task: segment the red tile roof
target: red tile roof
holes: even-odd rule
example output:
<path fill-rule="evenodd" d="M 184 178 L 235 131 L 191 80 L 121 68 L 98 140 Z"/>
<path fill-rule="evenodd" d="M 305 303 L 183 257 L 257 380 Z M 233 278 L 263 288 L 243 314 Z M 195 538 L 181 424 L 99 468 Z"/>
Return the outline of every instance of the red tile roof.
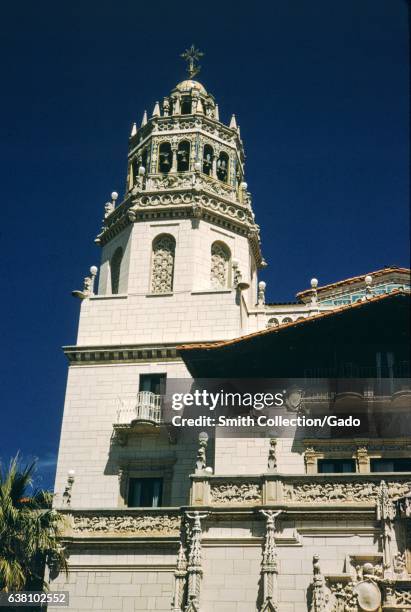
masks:
<path fill-rule="evenodd" d="M 212 349 L 234 344 L 267 334 L 277 334 L 287 329 L 299 326 L 306 325 L 318 320 L 338 315 L 348 310 L 356 308 L 360 308 L 364 306 L 400 295 L 409 295 L 411 291 L 403 290 L 394 290 L 394 291 L 376 296 L 350 304 L 341 306 L 325 312 L 320 313 L 301 319 L 275 327 L 272 327 L 249 334 L 228 340 L 206 343 L 197 343 L 181 345 L 176 347 L 177 350 Z"/>

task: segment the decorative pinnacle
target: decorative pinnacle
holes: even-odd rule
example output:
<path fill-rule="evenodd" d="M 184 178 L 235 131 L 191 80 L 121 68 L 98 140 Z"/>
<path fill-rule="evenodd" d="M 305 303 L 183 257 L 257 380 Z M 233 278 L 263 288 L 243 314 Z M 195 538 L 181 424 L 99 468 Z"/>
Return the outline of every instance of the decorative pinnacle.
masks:
<path fill-rule="evenodd" d="M 181 54 L 181 56 L 187 63 L 187 67 L 186 69 L 188 73 L 190 79 L 191 79 L 200 72 L 201 67 L 198 63 L 198 60 L 205 54 L 199 50 L 195 48 L 194 44 L 192 44 L 191 47 Z"/>

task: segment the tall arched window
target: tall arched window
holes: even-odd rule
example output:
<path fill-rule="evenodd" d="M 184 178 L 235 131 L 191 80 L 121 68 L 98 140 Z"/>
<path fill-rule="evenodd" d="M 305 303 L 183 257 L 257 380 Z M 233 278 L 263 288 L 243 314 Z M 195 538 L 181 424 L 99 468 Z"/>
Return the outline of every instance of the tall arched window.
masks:
<path fill-rule="evenodd" d="M 189 171 L 190 155 L 190 143 L 187 141 L 181 141 L 178 146 L 177 155 L 177 171 L 180 172 Z"/>
<path fill-rule="evenodd" d="M 159 148 L 159 153 L 158 168 L 159 172 L 163 173 L 167 173 L 171 170 L 172 164 L 172 153 L 171 146 L 169 142 L 163 142 Z"/>
<path fill-rule="evenodd" d="M 209 175 L 211 175 L 214 155 L 213 147 L 212 146 L 208 144 L 204 146 L 203 153 L 203 166 L 202 170 L 204 174 Z"/>
<path fill-rule="evenodd" d="M 212 244 L 211 251 L 211 286 L 216 289 L 227 288 L 229 283 L 230 260 L 231 256 L 230 250 L 224 243 L 217 241 Z"/>
<path fill-rule="evenodd" d="M 154 239 L 152 249 L 152 264 L 151 289 L 152 293 L 159 294 L 171 293 L 173 290 L 174 264 L 175 256 L 175 247 L 176 243 L 173 236 L 166 234 L 161 234 Z"/>
<path fill-rule="evenodd" d="M 223 182 L 227 182 L 228 180 L 228 169 L 229 159 L 227 153 L 223 152 L 221 152 L 218 158 L 217 163 L 217 176 L 219 180 Z"/>
<path fill-rule="evenodd" d="M 119 246 L 115 251 L 112 257 L 110 262 L 111 282 L 111 294 L 119 294 L 119 284 L 120 278 L 121 264 L 123 256 L 123 249 Z"/>

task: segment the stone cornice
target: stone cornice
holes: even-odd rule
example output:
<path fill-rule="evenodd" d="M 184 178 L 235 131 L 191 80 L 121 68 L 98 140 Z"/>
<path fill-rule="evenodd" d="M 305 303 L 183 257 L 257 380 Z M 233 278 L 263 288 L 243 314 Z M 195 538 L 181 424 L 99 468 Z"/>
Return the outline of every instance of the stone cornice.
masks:
<path fill-rule="evenodd" d="M 163 345 L 140 345 L 84 346 L 64 346 L 63 350 L 69 361 L 70 365 L 79 365 L 125 363 L 147 362 L 152 361 L 158 362 L 165 361 L 181 361 L 181 358 L 177 355 L 176 344 L 165 344 Z"/>
<path fill-rule="evenodd" d="M 155 219 L 168 219 L 183 218 L 202 219 L 218 226 L 223 227 L 248 238 L 258 267 L 262 265 L 263 260 L 260 247 L 259 228 L 255 223 L 250 209 L 229 199 L 208 191 L 206 184 L 201 187 L 150 192 L 141 192 L 137 195 L 124 201 L 106 220 L 106 225 L 96 239 L 97 243 L 103 246 L 130 224 L 134 222 L 145 221 Z"/>

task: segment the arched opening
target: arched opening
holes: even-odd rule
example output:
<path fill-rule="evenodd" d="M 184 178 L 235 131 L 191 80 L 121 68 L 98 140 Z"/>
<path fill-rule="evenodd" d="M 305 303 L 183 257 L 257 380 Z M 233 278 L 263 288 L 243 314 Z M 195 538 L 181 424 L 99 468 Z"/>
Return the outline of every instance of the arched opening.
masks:
<path fill-rule="evenodd" d="M 153 239 L 152 254 L 151 292 L 157 294 L 162 294 L 171 293 L 173 290 L 174 270 L 175 250 L 176 243 L 174 237 L 168 234 L 162 234 Z"/>
<path fill-rule="evenodd" d="M 230 267 L 231 253 L 229 247 L 222 242 L 218 241 L 212 244 L 211 249 L 211 287 L 217 289 L 228 288 L 229 284 Z"/>
<path fill-rule="evenodd" d="M 267 323 L 267 328 L 278 327 L 279 325 L 279 321 L 277 318 L 273 317 L 274 318 L 270 318 Z"/>
<path fill-rule="evenodd" d="M 180 172 L 188 171 L 190 162 L 190 143 L 187 141 L 181 141 L 178 146 L 177 155 L 177 171 Z"/>
<path fill-rule="evenodd" d="M 144 149 L 142 153 L 141 160 L 141 166 L 145 168 L 146 172 L 147 172 L 148 154 L 148 153 L 147 149 Z"/>
<path fill-rule="evenodd" d="M 291 323 L 293 322 L 293 319 L 290 317 L 286 317 L 282 319 L 282 324 Z"/>
<path fill-rule="evenodd" d="M 171 146 L 169 142 L 165 142 L 160 145 L 159 150 L 159 154 L 158 169 L 160 173 L 168 173 L 172 166 L 172 153 Z"/>
<path fill-rule="evenodd" d="M 211 175 L 212 171 L 212 167 L 214 155 L 214 151 L 212 146 L 208 144 L 204 146 L 203 153 L 203 165 L 202 169 L 203 173 L 207 175 Z"/>
<path fill-rule="evenodd" d="M 183 96 L 181 103 L 181 113 L 182 115 L 191 114 L 192 110 L 192 104 L 191 97 L 187 96 Z"/>
<path fill-rule="evenodd" d="M 217 161 L 217 176 L 219 180 L 223 182 L 227 182 L 228 180 L 228 169 L 229 159 L 227 153 L 223 152 L 221 152 Z"/>
<path fill-rule="evenodd" d="M 123 256 L 123 249 L 119 246 L 115 251 L 110 261 L 111 285 L 111 294 L 119 294 L 119 284 L 120 280 L 121 264 Z"/>
<path fill-rule="evenodd" d="M 138 163 L 137 158 L 134 158 L 130 166 L 129 177 L 129 189 L 132 189 L 136 181 L 136 179 L 138 175 Z"/>

